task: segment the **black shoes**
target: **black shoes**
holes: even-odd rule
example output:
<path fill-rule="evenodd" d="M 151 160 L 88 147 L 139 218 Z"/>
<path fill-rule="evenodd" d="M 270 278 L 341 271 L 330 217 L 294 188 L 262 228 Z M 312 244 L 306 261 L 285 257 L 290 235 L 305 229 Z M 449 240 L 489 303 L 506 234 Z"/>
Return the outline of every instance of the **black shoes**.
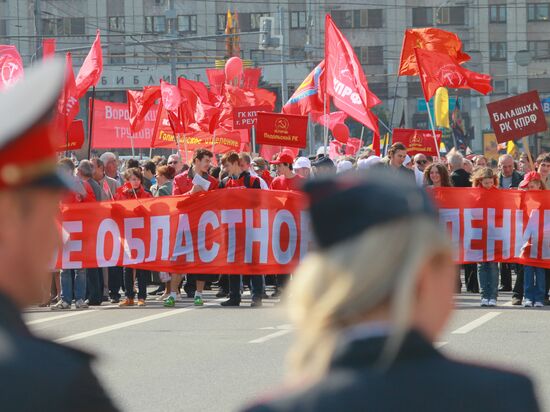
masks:
<path fill-rule="evenodd" d="M 223 290 L 224 289 L 219 289 L 218 293 L 215 296 L 218 298 L 223 298 L 228 297 L 229 293 Z"/>
<path fill-rule="evenodd" d="M 512 290 L 512 288 L 510 287 L 504 287 L 504 286 L 498 289 L 500 290 L 498 291 L 503 292 L 511 292 Z"/>
<path fill-rule="evenodd" d="M 240 306 L 240 301 L 239 299 L 231 298 L 221 303 L 221 306 L 228 307 L 235 307 Z"/>

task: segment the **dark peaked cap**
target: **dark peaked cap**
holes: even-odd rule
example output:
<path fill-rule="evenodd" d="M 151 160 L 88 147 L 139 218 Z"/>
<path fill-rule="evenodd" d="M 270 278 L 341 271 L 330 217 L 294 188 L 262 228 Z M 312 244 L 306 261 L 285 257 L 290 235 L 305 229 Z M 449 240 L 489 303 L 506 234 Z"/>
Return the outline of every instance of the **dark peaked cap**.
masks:
<path fill-rule="evenodd" d="M 305 185 L 304 190 L 309 198 L 311 220 L 314 234 L 319 248 L 324 249 L 359 235 L 369 228 L 398 219 L 423 215 L 437 219 L 437 211 L 431 199 L 425 191 L 402 177 L 382 169 L 369 171 L 367 176 L 360 177 L 349 175 L 342 175 L 327 179 L 313 180 Z"/>

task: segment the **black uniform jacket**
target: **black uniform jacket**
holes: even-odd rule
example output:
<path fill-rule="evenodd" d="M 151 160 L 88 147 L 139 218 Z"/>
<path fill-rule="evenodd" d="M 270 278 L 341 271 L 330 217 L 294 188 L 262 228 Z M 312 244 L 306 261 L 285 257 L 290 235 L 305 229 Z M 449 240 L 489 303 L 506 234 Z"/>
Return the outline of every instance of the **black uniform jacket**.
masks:
<path fill-rule="evenodd" d="M 91 355 L 38 338 L 32 335 L 23 321 L 19 311 L 8 298 L 0 294 L 0 410 L 12 412 L 60 412 L 64 411 L 109 412 L 117 410 L 104 391 L 90 368 Z"/>
<path fill-rule="evenodd" d="M 384 342 L 384 338 L 370 338 L 353 341 L 339 347 L 334 356 L 328 374 L 316 384 L 300 390 L 290 388 L 266 401 L 249 408 L 248 412 L 310 412 L 314 411 L 331 412 L 374 411 L 379 412 L 394 411 L 449 412 L 526 411 L 533 412 L 539 410 L 532 383 L 527 377 L 514 373 L 463 363 L 448 359 L 417 332 L 409 332 L 393 365 L 385 371 L 375 368 Z"/>

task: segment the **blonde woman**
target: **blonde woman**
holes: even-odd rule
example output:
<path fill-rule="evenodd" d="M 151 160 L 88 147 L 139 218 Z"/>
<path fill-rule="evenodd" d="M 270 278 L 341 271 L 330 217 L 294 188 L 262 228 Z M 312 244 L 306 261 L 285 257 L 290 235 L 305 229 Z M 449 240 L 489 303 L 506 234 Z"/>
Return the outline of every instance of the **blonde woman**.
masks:
<path fill-rule="evenodd" d="M 514 373 L 467 364 L 449 359 L 432 346 L 445 327 L 452 310 L 456 271 L 448 238 L 439 225 L 437 213 L 426 194 L 414 185 L 381 171 L 373 171 L 364 180 L 352 182 L 351 178 L 310 183 L 306 187 L 310 202 L 311 223 L 318 250 L 309 254 L 298 269 L 289 288 L 290 315 L 296 331 L 296 340 L 289 357 L 291 372 L 289 385 L 270 401 L 250 407 L 249 412 L 276 412 L 452 411 L 485 412 L 489 410 L 538 411 L 532 384 L 528 378 Z"/>

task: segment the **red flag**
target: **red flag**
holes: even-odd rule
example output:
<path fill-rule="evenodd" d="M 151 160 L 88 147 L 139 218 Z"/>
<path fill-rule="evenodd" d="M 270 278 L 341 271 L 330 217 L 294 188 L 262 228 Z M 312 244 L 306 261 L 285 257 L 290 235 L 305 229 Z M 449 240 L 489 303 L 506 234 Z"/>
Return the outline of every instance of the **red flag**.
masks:
<path fill-rule="evenodd" d="M 333 22 L 331 16 L 326 14 L 325 29 L 326 92 L 333 97 L 334 104 L 349 115 L 372 130 L 377 131 L 378 127 L 370 114 L 370 109 L 381 102 L 376 95 L 369 91 L 366 77 L 361 65 L 350 44 Z"/>
<path fill-rule="evenodd" d="M 60 96 L 57 106 L 57 115 L 58 123 L 63 135 L 63 139 L 65 140 L 65 135 L 68 131 L 71 125 L 73 120 L 78 113 L 80 109 L 73 69 L 71 53 L 66 53 L 66 69 L 65 82 L 62 94 Z"/>
<path fill-rule="evenodd" d="M 225 74 L 223 69 L 206 69 L 206 73 L 211 92 L 215 94 L 221 95 L 223 92 L 225 80 Z"/>
<path fill-rule="evenodd" d="M 77 93 L 79 98 L 83 96 L 91 86 L 95 86 L 99 81 L 103 68 L 102 50 L 101 45 L 100 32 L 98 28 L 96 38 L 77 76 L 76 81 Z"/>
<path fill-rule="evenodd" d="M 133 133 L 137 133 L 143 128 L 144 122 L 144 118 L 154 104 L 161 96 L 160 87 L 158 86 L 145 86 L 142 91 L 137 91 L 127 90 L 127 96 L 130 119 L 130 128 Z"/>
<path fill-rule="evenodd" d="M 43 59 L 47 59 L 55 56 L 56 44 L 56 39 L 54 38 L 44 38 L 42 41 L 42 57 Z"/>
<path fill-rule="evenodd" d="M 399 71 L 399 76 L 414 76 L 419 74 L 417 62 L 414 52 L 414 48 L 430 51 L 436 51 L 454 57 L 459 64 L 463 63 L 470 60 L 470 56 L 462 51 L 462 43 L 458 36 L 454 33 L 436 28 L 421 28 L 419 29 L 406 29 L 404 38 L 401 55 Z"/>
<path fill-rule="evenodd" d="M 348 116 L 345 112 L 341 111 L 336 111 L 338 112 L 329 113 L 325 115 L 320 112 L 311 112 L 311 120 L 324 126 L 332 130 L 333 130 L 336 125 L 344 123 Z"/>
<path fill-rule="evenodd" d="M 162 80 L 160 82 L 160 87 L 163 107 L 167 110 L 172 130 L 176 133 L 185 133 L 185 123 L 190 123 L 188 118 L 184 119 L 181 112 L 180 107 L 182 103 L 182 97 L 178 87 Z"/>
<path fill-rule="evenodd" d="M 15 46 L 7 45 L 0 45 L 0 91 L 13 85 L 18 79 L 23 77 L 24 71 L 21 57 Z"/>
<path fill-rule="evenodd" d="M 254 89 L 258 88 L 259 82 L 262 72 L 262 68 L 247 68 L 243 70 L 243 79 L 242 88 L 247 89 Z"/>
<path fill-rule="evenodd" d="M 361 140 L 357 138 L 350 137 L 347 142 L 346 145 L 346 155 L 353 156 L 357 153 L 361 146 Z"/>
<path fill-rule="evenodd" d="M 295 91 L 291 97 L 282 108 L 282 113 L 289 114 L 306 115 L 314 111 L 319 112 L 323 112 L 324 96 L 322 86 L 324 83 L 324 78 L 325 62 L 323 59 L 304 80 L 301 84 Z"/>
<path fill-rule="evenodd" d="M 376 155 L 379 156 L 381 155 L 381 143 L 380 134 L 378 130 L 373 133 L 372 150 L 374 150 Z M 371 115 L 375 118 L 372 120 L 375 120 L 377 125 L 378 123 L 378 119 L 375 115 Z"/>
<path fill-rule="evenodd" d="M 416 57 L 420 73 L 420 78 L 425 100 L 428 101 L 432 98 L 438 88 L 443 87 L 469 89 L 475 90 L 483 94 L 487 94 L 492 91 L 491 80 L 491 76 L 471 71 L 460 66 L 455 59 L 447 54 L 419 49 L 415 49 Z"/>
<path fill-rule="evenodd" d="M 274 156 L 276 156 L 280 153 L 288 154 L 294 158 L 298 157 L 299 148 L 291 147 L 285 147 L 262 144 L 260 151 L 260 156 L 264 159 L 268 161 L 274 160 Z"/>
<path fill-rule="evenodd" d="M 182 109 L 187 119 L 193 119 L 196 125 L 195 129 L 212 133 L 217 127 L 221 109 L 215 106 L 217 102 L 216 97 L 211 94 L 204 83 L 185 79 L 180 77 L 178 80 L 178 86 L 183 100 Z"/>

